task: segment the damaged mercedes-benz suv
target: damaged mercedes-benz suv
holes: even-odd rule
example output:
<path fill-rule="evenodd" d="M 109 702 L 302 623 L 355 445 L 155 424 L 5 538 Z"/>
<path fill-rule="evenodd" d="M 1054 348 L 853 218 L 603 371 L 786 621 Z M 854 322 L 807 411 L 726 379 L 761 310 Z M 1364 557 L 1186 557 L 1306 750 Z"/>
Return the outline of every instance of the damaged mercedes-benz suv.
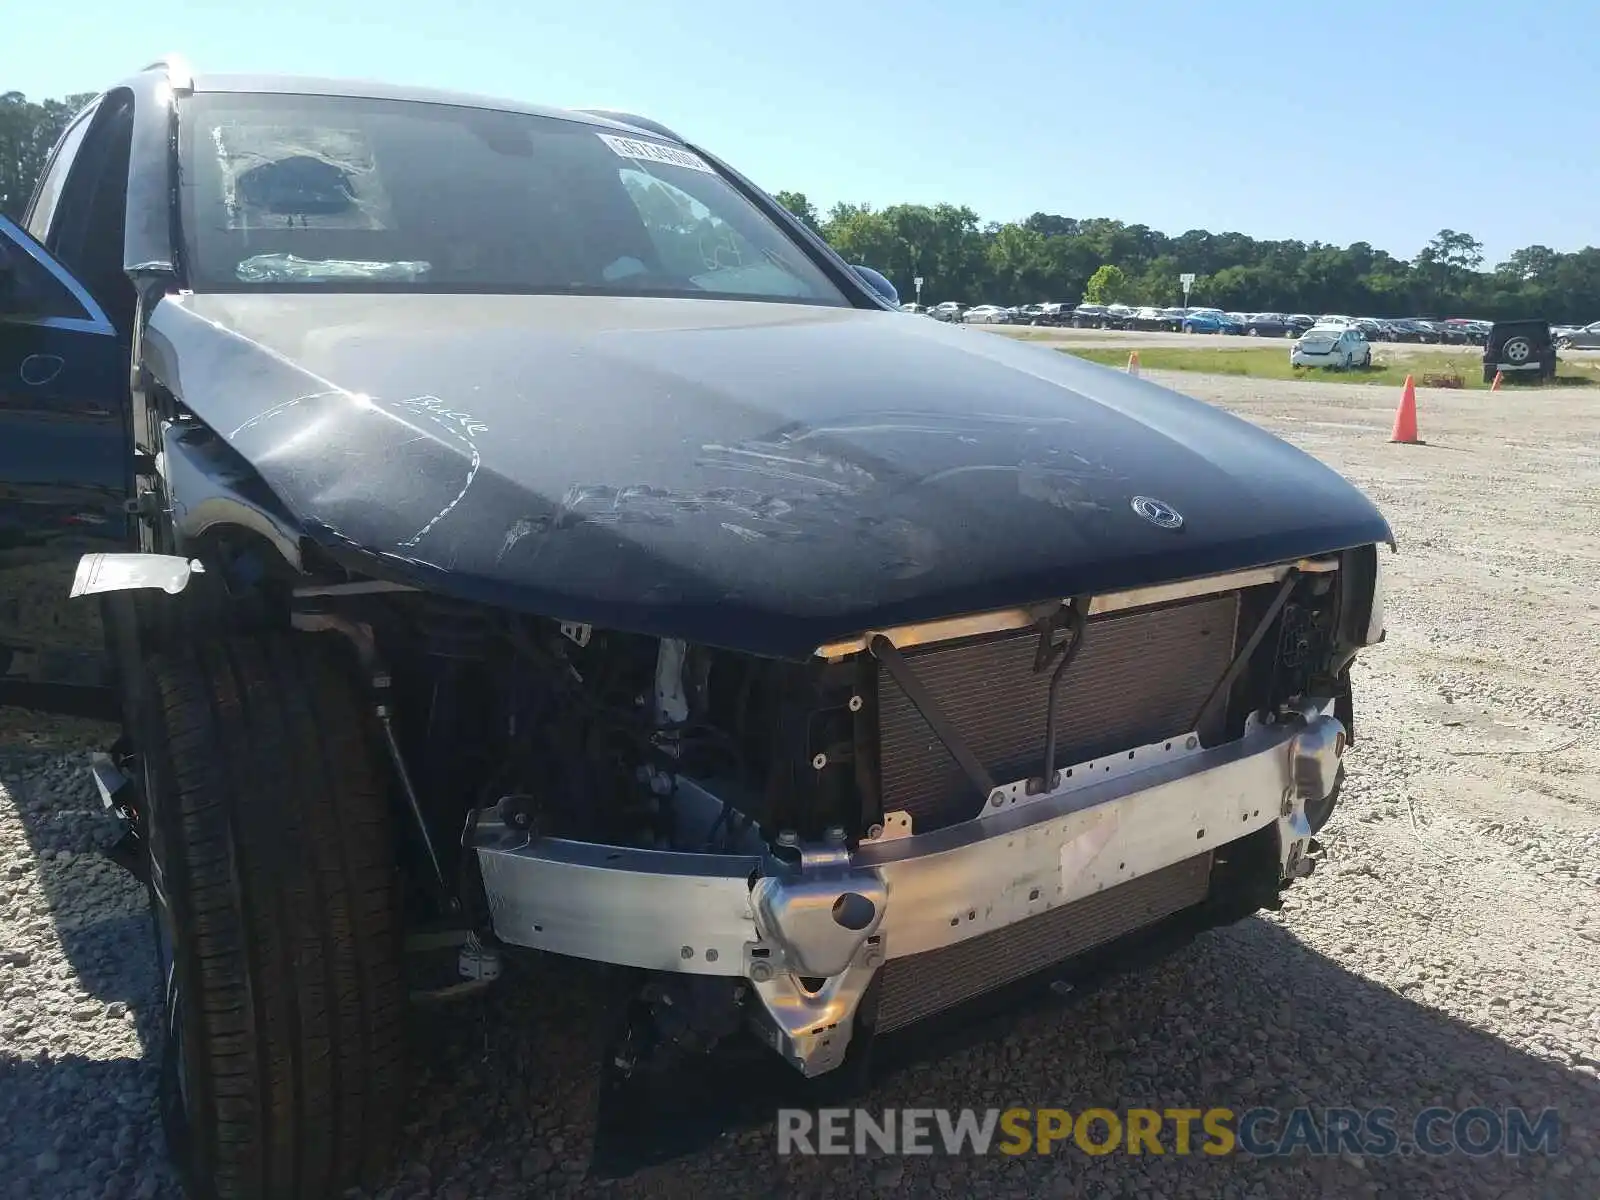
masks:
<path fill-rule="evenodd" d="M 116 717 L 125 734 L 93 767 L 105 803 L 126 829 L 114 852 L 149 884 L 166 992 L 165 1112 L 172 1148 L 203 1193 L 327 1195 L 380 1165 L 403 1097 L 405 1001 L 481 990 L 523 949 L 624 967 L 632 1016 L 608 1067 L 627 1075 L 755 1033 L 804 1076 L 831 1076 L 874 1040 L 1177 921 L 1196 929 L 1256 912 L 1312 867 L 1352 733 L 1350 663 L 1383 635 L 1378 553 L 1392 534 L 1373 504 L 1331 470 L 1245 421 L 1137 378 L 998 336 L 904 317 L 799 221 L 709 152 L 642 118 L 315 80 L 197 77 L 163 62 L 100 96 L 62 136 L 21 228 L 0 221 L 0 515 L 5 624 L 0 627 L 0 702 Z"/>

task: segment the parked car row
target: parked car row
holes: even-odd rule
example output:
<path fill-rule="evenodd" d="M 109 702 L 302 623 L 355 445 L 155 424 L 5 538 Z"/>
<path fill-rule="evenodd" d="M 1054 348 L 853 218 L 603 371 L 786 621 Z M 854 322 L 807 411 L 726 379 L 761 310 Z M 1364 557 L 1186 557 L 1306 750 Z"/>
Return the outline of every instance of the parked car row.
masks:
<path fill-rule="evenodd" d="M 1269 337 L 1298 337 L 1317 324 L 1359 327 L 1368 341 L 1469 345 L 1485 345 L 1492 322 L 1462 318 L 1392 318 L 1354 317 L 1341 314 L 1306 314 L 1226 312 L 1212 307 L 1164 308 L 1149 306 L 1049 303 L 1009 307 L 985 303 L 970 308 L 949 300 L 927 309 L 914 304 L 902 305 L 905 311 L 923 313 L 938 320 L 979 324 L 1021 324 L 1133 331 L 1155 331 Z M 1575 348 L 1600 348 L 1600 321 L 1583 327 L 1559 327 L 1554 331 L 1558 344 Z"/>
<path fill-rule="evenodd" d="M 1013 307 L 985 304 L 967 308 L 955 302 L 945 302 L 927 309 L 913 303 L 901 306 L 907 313 L 924 313 L 939 320 L 978 324 L 1030 324 L 1130 330 L 1161 330 L 1189 333 L 1294 338 L 1289 360 L 1295 368 L 1324 367 L 1346 370 L 1372 366 L 1372 343 L 1382 341 L 1484 346 L 1482 369 L 1485 382 L 1495 377 L 1548 379 L 1555 376 L 1558 348 L 1600 348 L 1600 320 L 1585 326 L 1550 326 L 1543 319 L 1495 323 L 1461 318 L 1371 318 L 1333 314 L 1229 313 L 1206 307 L 1183 309 L 1084 304 L 1037 304 Z"/>
<path fill-rule="evenodd" d="M 965 307 L 958 303 L 948 301 L 925 309 L 914 303 L 901 305 L 903 310 L 910 313 L 922 313 L 938 320 L 976 324 L 1018 324 L 1157 331 L 1242 334 L 1246 332 L 1244 314 L 1228 314 L 1212 308 L 1168 308 L 1056 303 L 1040 303 L 1010 307 L 988 304 Z M 1304 321 L 1307 328 L 1313 321 L 1307 316 Z"/>
<path fill-rule="evenodd" d="M 1485 384 L 1498 377 L 1539 382 L 1555 379 L 1559 362 L 1557 351 L 1560 344 L 1547 321 L 1540 319 L 1495 322 L 1489 325 L 1484 338 L 1481 367 Z M 1347 370 L 1372 366 L 1372 341 L 1364 327 L 1371 322 L 1340 317 L 1325 317 L 1297 337 L 1290 350 L 1290 364 L 1296 368 L 1320 367 Z"/>
<path fill-rule="evenodd" d="M 1561 325 L 1551 327 L 1555 346 L 1562 349 L 1600 349 L 1600 320 L 1583 326 Z"/>

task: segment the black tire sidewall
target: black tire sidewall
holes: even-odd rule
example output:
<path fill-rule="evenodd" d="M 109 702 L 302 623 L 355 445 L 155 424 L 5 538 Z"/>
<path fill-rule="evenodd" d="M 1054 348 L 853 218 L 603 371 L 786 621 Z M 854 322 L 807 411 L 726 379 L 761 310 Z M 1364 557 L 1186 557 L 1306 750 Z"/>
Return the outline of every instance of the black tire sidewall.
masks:
<path fill-rule="evenodd" d="M 136 716 L 152 882 L 147 886 L 162 1002 L 161 1067 L 159 1105 L 169 1151 L 190 1196 L 210 1198 L 216 1157 L 206 1120 L 194 1121 L 192 1113 L 211 1114 L 215 1109 L 211 1076 L 205 1060 L 206 1044 L 200 964 L 190 904 L 190 869 L 176 803 L 170 745 L 164 721 L 158 668 L 153 666 L 145 672 L 143 702 Z M 173 1037 L 160 945 L 162 904 L 156 890 L 159 879 L 171 930 L 173 989 L 179 999 L 180 1033 L 186 1052 L 180 1062 Z M 189 1102 L 185 1108 L 177 1086 L 180 1071 Z"/>
<path fill-rule="evenodd" d="M 1497 357 L 1503 361 L 1518 361 L 1525 362 L 1533 358 L 1533 348 L 1531 340 L 1521 335 L 1517 335 L 1505 340 L 1500 347 Z M 1524 347 L 1526 352 L 1523 358 L 1519 360 L 1509 358 L 1509 349 L 1515 345 L 1520 345 Z"/>

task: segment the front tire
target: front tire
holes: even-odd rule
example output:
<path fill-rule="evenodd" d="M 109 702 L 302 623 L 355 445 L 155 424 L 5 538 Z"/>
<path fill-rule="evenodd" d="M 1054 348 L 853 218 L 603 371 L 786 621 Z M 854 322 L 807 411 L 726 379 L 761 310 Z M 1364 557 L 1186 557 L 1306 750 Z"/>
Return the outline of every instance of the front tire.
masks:
<path fill-rule="evenodd" d="M 208 642 L 188 653 L 156 659 L 146 673 L 140 740 L 151 863 L 151 896 L 167 1004 L 161 1104 L 170 1150 L 192 1195 L 217 1198 L 326 1197 L 377 1179 L 385 1165 L 404 1098 L 404 1014 L 398 884 L 388 806 L 355 690 L 318 644 L 332 637 L 279 636 Z"/>

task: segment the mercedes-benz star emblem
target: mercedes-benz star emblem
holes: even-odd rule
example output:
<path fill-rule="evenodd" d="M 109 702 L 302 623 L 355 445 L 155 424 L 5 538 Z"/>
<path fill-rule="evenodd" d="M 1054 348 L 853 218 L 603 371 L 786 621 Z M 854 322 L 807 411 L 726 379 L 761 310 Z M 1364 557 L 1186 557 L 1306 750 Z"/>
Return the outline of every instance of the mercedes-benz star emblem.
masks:
<path fill-rule="evenodd" d="M 1184 517 L 1175 509 L 1161 500 L 1145 496 L 1134 496 L 1131 501 L 1132 510 L 1146 520 L 1160 528 L 1175 530 L 1183 527 Z"/>

